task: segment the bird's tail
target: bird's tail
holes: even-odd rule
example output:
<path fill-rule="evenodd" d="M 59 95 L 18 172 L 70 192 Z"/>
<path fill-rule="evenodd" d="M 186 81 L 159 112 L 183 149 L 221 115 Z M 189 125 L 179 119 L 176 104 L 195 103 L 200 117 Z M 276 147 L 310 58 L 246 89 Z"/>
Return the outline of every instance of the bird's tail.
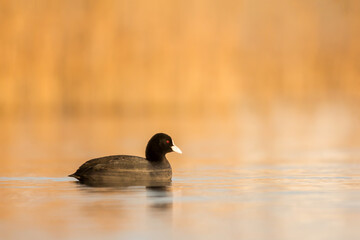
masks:
<path fill-rule="evenodd" d="M 68 175 L 68 177 L 73 177 L 77 179 L 79 179 L 79 175 L 78 177 L 75 173 Z"/>

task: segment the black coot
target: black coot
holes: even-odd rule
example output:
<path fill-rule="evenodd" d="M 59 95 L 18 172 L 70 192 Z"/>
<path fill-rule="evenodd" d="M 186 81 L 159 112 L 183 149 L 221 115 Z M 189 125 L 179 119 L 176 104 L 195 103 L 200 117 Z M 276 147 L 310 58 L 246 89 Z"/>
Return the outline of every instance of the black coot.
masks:
<path fill-rule="evenodd" d="M 90 160 L 81 165 L 77 171 L 69 176 L 77 179 L 81 182 L 91 185 L 98 185 L 110 183 L 122 183 L 132 185 L 150 185 L 157 182 L 166 182 L 171 181 L 172 171 L 170 164 L 166 158 L 165 154 L 173 151 L 182 154 L 181 150 L 176 146 L 169 135 L 162 133 L 156 133 L 149 141 L 146 148 L 146 158 L 126 155 L 117 155 L 98 158 Z"/>

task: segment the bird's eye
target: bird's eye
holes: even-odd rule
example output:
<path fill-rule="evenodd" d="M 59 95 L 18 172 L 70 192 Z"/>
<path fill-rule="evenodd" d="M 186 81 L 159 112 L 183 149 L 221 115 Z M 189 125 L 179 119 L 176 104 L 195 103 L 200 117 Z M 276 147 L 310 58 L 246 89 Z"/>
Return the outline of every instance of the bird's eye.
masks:
<path fill-rule="evenodd" d="M 165 140 L 167 141 L 165 142 L 169 144 L 171 142 L 169 140 Z"/>

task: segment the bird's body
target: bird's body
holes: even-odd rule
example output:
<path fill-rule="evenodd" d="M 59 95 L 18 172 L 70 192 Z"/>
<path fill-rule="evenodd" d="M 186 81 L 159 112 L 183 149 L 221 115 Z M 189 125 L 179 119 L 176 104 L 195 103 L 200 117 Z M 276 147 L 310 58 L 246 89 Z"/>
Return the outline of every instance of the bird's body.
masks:
<path fill-rule="evenodd" d="M 161 133 L 156 134 L 150 139 L 146 148 L 146 158 L 136 156 L 124 155 L 116 155 L 97 158 L 88 161 L 81 165 L 77 171 L 69 176 L 77 179 L 81 182 L 91 185 L 106 185 L 110 184 L 133 185 L 155 185 L 158 183 L 170 182 L 172 177 L 172 170 L 169 161 L 166 159 L 165 154 L 173 151 L 181 153 L 180 149 L 174 145 L 172 140 L 168 135 Z"/>
<path fill-rule="evenodd" d="M 140 180 L 160 180 L 167 181 L 171 180 L 172 174 L 171 165 L 165 157 L 162 161 L 151 162 L 144 158 L 135 156 L 123 155 L 112 155 L 114 156 L 109 156 L 93 159 L 86 162 L 73 174 L 68 176 L 76 178 L 81 182 L 88 181 L 100 181 L 115 179 L 119 181 Z"/>

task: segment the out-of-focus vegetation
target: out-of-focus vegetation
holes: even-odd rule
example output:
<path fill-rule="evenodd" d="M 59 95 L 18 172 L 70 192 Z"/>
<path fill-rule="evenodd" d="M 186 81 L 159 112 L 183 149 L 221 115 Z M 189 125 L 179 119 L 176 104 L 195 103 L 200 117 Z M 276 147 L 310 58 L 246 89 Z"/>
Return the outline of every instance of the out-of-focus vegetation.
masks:
<path fill-rule="evenodd" d="M 360 144 L 358 120 L 360 116 L 358 105 L 360 98 L 360 0 L 273 0 L 224 0 L 220 1 L 196 0 L 103 0 L 0 0 L 0 102 L 2 169 L 27 170 L 27 160 L 58 160 L 59 166 L 66 166 L 65 159 L 77 160 L 71 168 L 88 158 L 104 154 L 131 153 L 141 155 L 149 137 L 157 131 L 164 131 L 172 134 L 184 151 L 183 162 L 187 159 L 218 159 L 222 161 L 258 159 L 270 160 L 304 155 L 305 151 L 354 148 Z M 8 159 L 18 159 L 14 163 Z"/>
<path fill-rule="evenodd" d="M 288 101 L 316 100 L 337 97 L 358 99 L 360 94 L 360 1 L 353 0 L 288 1 L 284 0 L 266 1 L 262 0 L 190 1 L 146 1 L 122 0 L 118 1 L 64 0 L 22 0 L 16 1 L 0 0 L 0 47 L 1 51 L 0 66 L 0 114 L 31 115 L 60 113 L 65 114 L 143 114 L 156 112 L 181 111 L 189 112 L 226 110 L 231 112 L 240 104 L 252 101 L 263 103 L 279 98 Z"/>

